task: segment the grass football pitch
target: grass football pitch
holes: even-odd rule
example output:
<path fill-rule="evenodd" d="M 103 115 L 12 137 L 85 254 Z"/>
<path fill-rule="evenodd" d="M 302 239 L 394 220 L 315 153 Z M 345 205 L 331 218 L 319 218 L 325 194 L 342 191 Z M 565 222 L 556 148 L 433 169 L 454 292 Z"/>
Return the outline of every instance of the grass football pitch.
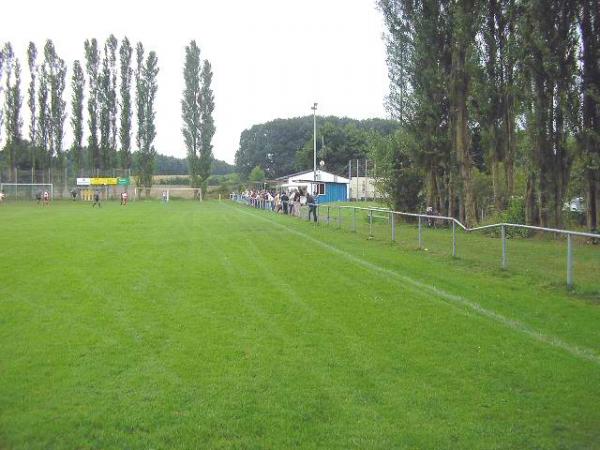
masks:
<path fill-rule="evenodd" d="M 485 256 L 492 240 L 463 242 L 456 260 L 437 251 L 425 252 L 382 238 L 366 239 L 364 234 L 280 216 L 226 202 L 133 202 L 126 208 L 110 202 L 93 209 L 89 203 L 63 201 L 45 208 L 25 202 L 0 205 L 0 449 L 74 448 L 600 448 L 600 272 L 600 252 L 596 247 L 577 250 L 587 263 L 576 273 L 586 289 L 570 293 L 552 280 L 552 243 L 523 244 L 528 261 L 511 261 L 513 270 L 502 271 L 494 264 L 469 258 L 469 252 Z M 518 270 L 520 263 L 538 270 Z M 437 245 L 431 232 L 428 246 Z M 510 243 L 516 255 L 520 243 Z"/>

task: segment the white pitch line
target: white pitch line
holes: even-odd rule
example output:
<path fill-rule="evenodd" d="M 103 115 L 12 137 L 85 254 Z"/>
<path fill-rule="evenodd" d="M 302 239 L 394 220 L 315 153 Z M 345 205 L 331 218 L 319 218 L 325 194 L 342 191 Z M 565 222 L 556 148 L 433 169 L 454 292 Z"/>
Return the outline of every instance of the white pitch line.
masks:
<path fill-rule="evenodd" d="M 451 304 L 460 305 L 480 315 L 503 325 L 508 328 L 522 333 L 540 342 L 565 351 L 571 355 L 600 365 L 600 356 L 591 349 L 570 344 L 555 336 L 545 334 L 517 320 L 508 318 L 494 311 L 485 308 L 477 303 L 434 286 L 429 285 L 422 282 L 372 263 L 297 230 L 274 221 L 261 215 L 252 214 L 239 208 L 239 212 L 270 223 L 316 244 L 327 250 L 337 254 L 358 265 L 385 276 L 395 278 L 400 281 L 407 283 L 420 290 L 426 290 Z"/>

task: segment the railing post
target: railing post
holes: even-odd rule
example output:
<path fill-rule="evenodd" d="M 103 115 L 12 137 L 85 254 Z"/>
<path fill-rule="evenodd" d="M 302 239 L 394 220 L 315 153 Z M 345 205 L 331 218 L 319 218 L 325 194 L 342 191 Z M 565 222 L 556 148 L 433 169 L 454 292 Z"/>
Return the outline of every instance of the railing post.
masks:
<path fill-rule="evenodd" d="M 393 213 L 390 213 L 391 227 L 391 239 L 393 243 L 394 241 L 395 243 L 396 239 L 395 218 Z"/>
<path fill-rule="evenodd" d="M 571 234 L 567 234 L 567 288 L 572 290 L 573 286 L 573 257 L 572 238 Z"/>
<path fill-rule="evenodd" d="M 455 257 L 456 257 L 456 224 L 454 220 L 452 222 L 452 237 L 453 241 L 452 248 L 452 256 Z"/>
<path fill-rule="evenodd" d="M 372 237 L 372 209 L 369 209 L 369 237 Z"/>
<path fill-rule="evenodd" d="M 502 269 L 506 269 L 507 267 L 507 249 L 506 234 L 505 225 L 502 225 L 501 228 L 502 249 L 502 259 L 501 263 Z"/>
<path fill-rule="evenodd" d="M 352 231 L 355 232 L 357 231 L 356 222 L 356 209 L 357 208 L 353 207 L 353 218 L 352 227 Z"/>
<path fill-rule="evenodd" d="M 418 218 L 418 248 L 421 249 L 422 247 L 422 219 L 420 215 Z"/>

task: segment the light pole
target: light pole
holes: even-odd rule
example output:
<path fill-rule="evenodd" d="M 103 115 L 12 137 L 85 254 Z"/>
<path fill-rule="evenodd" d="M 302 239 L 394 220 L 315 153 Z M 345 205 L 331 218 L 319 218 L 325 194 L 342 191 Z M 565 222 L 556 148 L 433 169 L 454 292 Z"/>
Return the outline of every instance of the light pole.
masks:
<path fill-rule="evenodd" d="M 313 127 L 314 125 L 313 134 L 313 151 L 314 149 L 313 156 L 313 181 L 316 181 L 316 115 L 317 105 L 319 105 L 315 102 L 311 108 L 313 111 Z M 314 190 L 315 186 L 313 186 Z"/>

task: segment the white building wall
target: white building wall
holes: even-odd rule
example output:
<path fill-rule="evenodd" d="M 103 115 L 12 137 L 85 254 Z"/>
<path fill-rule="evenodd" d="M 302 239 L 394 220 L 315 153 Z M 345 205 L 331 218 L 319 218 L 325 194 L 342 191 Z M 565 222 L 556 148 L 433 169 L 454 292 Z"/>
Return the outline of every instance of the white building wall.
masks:
<path fill-rule="evenodd" d="M 375 183 L 375 179 L 371 177 L 352 177 L 349 184 L 349 193 L 348 198 L 351 200 L 361 200 L 366 199 L 381 198 L 382 194 L 376 189 Z"/>

